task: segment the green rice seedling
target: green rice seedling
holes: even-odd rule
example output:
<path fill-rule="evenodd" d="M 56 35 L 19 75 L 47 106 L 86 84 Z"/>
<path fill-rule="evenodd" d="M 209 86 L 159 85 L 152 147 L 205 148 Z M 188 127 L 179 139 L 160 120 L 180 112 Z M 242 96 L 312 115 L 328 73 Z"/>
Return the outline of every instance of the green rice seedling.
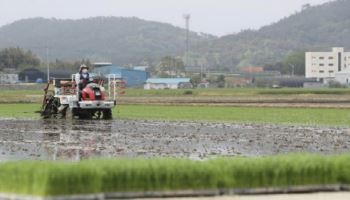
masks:
<path fill-rule="evenodd" d="M 46 190 L 47 182 L 47 174 L 49 173 L 48 169 L 50 164 L 45 162 L 25 161 L 19 161 L 21 162 L 16 162 L 0 163 L 0 191 L 5 192 L 12 193 L 25 194 L 29 194 L 44 195 Z"/>
<path fill-rule="evenodd" d="M 44 196 L 75 194 L 86 194 L 106 192 L 145 191 L 166 191 L 208 189 L 226 189 L 272 187 L 280 187 L 335 184 L 350 184 L 350 155 L 325 156 L 310 154 L 293 154 L 289 155 L 272 156 L 255 158 L 246 158 L 242 157 L 209 159 L 205 161 L 196 161 L 185 159 L 166 158 L 152 159 L 137 158 L 133 159 L 109 159 L 87 160 L 76 163 L 40 161 L 21 161 L 0 163 L 0 192 Z"/>
<path fill-rule="evenodd" d="M 87 165 L 83 163 L 58 163 L 54 164 L 51 164 L 48 171 L 46 179 L 47 182 L 46 185 L 45 195 L 75 194 L 92 193 L 97 193 L 101 191 L 101 186 L 100 175 L 101 171 L 97 169 L 90 165 Z"/>
<path fill-rule="evenodd" d="M 101 161 L 98 167 L 103 169 L 102 180 L 102 187 L 105 192 L 118 191 L 129 191 L 168 190 L 177 189 L 198 188 L 209 188 L 216 187 L 216 175 L 215 171 L 211 171 L 206 162 L 192 161 L 181 159 L 161 159 L 147 160 L 124 159 L 116 161 Z"/>

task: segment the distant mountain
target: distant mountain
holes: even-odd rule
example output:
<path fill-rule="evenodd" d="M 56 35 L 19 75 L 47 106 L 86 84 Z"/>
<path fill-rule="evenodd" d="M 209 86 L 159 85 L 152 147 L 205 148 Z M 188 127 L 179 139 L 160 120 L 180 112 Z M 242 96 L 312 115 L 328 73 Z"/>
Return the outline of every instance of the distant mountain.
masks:
<path fill-rule="evenodd" d="M 268 26 L 263 27 L 257 31 L 251 30 L 247 30 L 236 34 L 224 36 L 205 43 L 200 44 L 193 53 L 198 56 L 203 56 L 202 59 L 206 58 L 207 64 L 218 68 L 223 67 L 232 69 L 252 65 L 257 65 L 261 66 L 265 64 L 272 63 L 282 60 L 290 53 L 294 51 L 307 51 L 314 50 L 319 51 L 321 50 L 330 51 L 331 47 L 338 46 L 344 47 L 350 51 L 350 0 L 339 0 L 316 6 L 305 5 L 301 11 Z M 245 20 L 243 19 L 231 19 L 234 20 Z"/>
<path fill-rule="evenodd" d="M 46 46 L 48 46 L 50 59 L 63 59 L 76 60 L 88 58 L 93 61 L 111 61 L 115 64 L 120 65 L 132 64 L 137 65 L 145 61 L 151 64 L 157 64 L 163 56 L 177 56 L 184 57 L 185 53 L 186 30 L 169 24 L 142 20 L 137 18 L 107 17 L 97 17 L 79 20 L 64 20 L 37 18 L 18 21 L 0 28 L 0 48 L 11 47 L 20 47 L 31 50 L 40 55 L 42 59 L 46 60 Z M 272 24 L 257 30 L 246 30 L 239 33 L 225 36 L 219 38 L 206 34 L 190 33 L 190 45 L 189 62 L 191 66 L 197 66 L 210 67 L 216 70 L 229 70 L 233 71 L 243 67 L 254 65 L 261 66 L 274 63 L 283 60 L 291 53 L 297 51 L 308 51 L 315 50 L 330 51 L 331 47 L 338 46 L 344 47 L 350 51 L 350 0 L 338 0 L 316 6 L 305 5 L 301 11 Z M 227 19 L 235 21 L 243 19 Z"/>
<path fill-rule="evenodd" d="M 133 64 L 137 65 L 145 61 L 149 63 L 158 62 L 162 56 L 182 56 L 185 50 L 186 32 L 184 29 L 163 23 L 142 20 L 137 18 L 107 17 L 97 17 L 88 19 L 74 20 L 61 20 L 53 19 L 35 18 L 17 21 L 13 23 L 0 28 L 0 48 L 11 47 L 19 47 L 32 50 L 35 53 L 39 54 L 44 61 L 46 58 L 46 47 L 48 47 L 50 59 L 66 59 L 71 60 L 90 59 L 94 61 L 111 61 L 116 64 L 121 65 Z M 190 34 L 191 40 L 194 44 L 213 38 L 213 36 L 203 34 L 201 35 L 191 32 Z"/>

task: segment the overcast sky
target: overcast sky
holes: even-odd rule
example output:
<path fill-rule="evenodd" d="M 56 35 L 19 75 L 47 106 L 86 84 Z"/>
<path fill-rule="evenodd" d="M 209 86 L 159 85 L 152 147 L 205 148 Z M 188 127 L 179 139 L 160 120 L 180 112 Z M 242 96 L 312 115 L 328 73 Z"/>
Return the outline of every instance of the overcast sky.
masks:
<path fill-rule="evenodd" d="M 11 23 L 22 18 L 40 17 L 68 19 L 75 19 L 99 16 L 121 16 L 128 17 L 135 16 L 144 19 L 169 23 L 178 26 L 184 27 L 184 21 L 182 17 L 185 12 L 191 14 L 191 22 L 190 26 L 192 31 L 209 33 L 217 35 L 221 35 L 238 32 L 243 29 L 251 28 L 256 29 L 262 26 L 267 25 L 289 15 L 301 10 L 301 6 L 308 3 L 315 5 L 324 3 L 331 0 L 0 0 L 0 26 Z"/>

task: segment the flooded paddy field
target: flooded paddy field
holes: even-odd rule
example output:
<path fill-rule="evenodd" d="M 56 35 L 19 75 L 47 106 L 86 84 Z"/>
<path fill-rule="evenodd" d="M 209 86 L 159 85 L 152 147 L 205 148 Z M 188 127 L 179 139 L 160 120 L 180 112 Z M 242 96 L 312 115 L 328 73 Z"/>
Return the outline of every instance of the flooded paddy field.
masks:
<path fill-rule="evenodd" d="M 34 159 L 45 160 L 76 160 L 99 157 L 134 157 L 138 156 L 151 157 L 184 157 L 194 159 L 199 159 L 216 156 L 252 156 L 271 155 L 296 152 L 306 152 L 328 154 L 350 152 L 350 129 L 343 127 L 324 127 L 288 125 L 233 124 L 227 123 L 177 122 L 134 120 L 85 121 L 77 120 L 72 121 L 66 120 L 16 120 L 0 119 L 0 160 Z"/>

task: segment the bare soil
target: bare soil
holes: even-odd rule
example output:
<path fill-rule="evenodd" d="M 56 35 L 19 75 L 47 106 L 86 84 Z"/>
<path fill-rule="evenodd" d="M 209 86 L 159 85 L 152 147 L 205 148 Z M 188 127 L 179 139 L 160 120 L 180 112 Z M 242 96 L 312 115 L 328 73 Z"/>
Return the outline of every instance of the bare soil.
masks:
<path fill-rule="evenodd" d="M 234 156 L 238 155 L 249 156 L 257 156 L 296 152 L 311 152 L 325 154 L 341 153 L 350 151 L 350 129 L 345 127 L 326 127 L 244 124 L 205 123 L 129 120 L 96 121 L 66 120 L 20 120 L 0 119 L 0 160 L 32 159 L 65 160 L 77 160 L 94 157 L 134 157 L 138 156 L 151 157 L 185 157 L 193 159 L 201 159 L 216 156 Z"/>

